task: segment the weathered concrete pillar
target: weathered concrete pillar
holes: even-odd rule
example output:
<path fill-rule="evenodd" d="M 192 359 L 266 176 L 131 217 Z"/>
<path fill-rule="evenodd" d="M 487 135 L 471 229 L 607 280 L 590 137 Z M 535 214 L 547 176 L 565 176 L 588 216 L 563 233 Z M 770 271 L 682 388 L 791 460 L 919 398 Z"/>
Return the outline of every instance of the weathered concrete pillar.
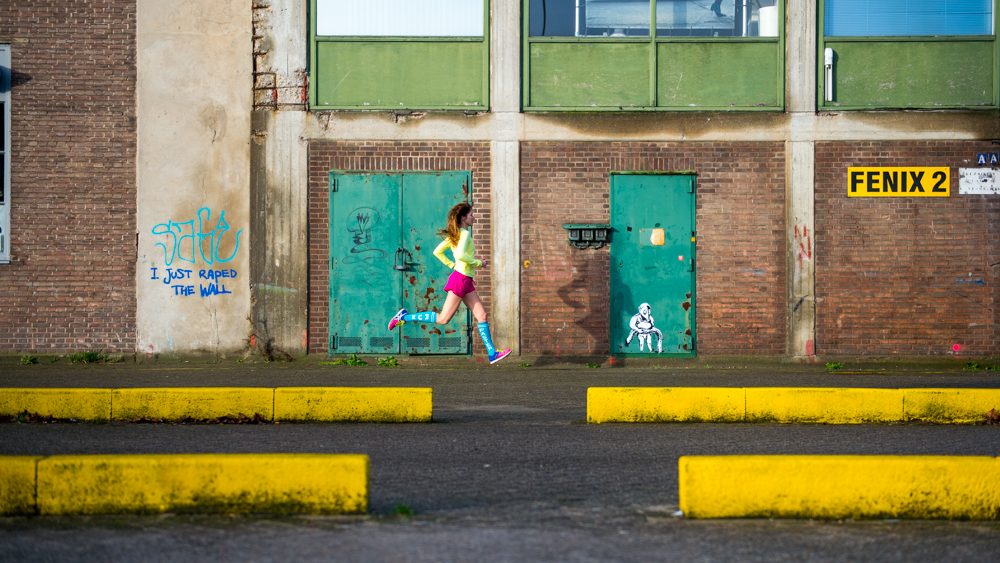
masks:
<path fill-rule="evenodd" d="M 308 227 L 307 193 L 308 187 L 307 144 L 303 137 L 307 115 L 306 79 L 307 33 L 308 25 L 306 0 L 284 0 L 280 2 L 254 2 L 255 66 L 252 163 L 252 206 L 253 234 L 251 255 L 253 306 L 253 345 L 261 354 L 304 353 L 307 349 L 308 281 L 307 231 Z"/>
<path fill-rule="evenodd" d="M 815 239 L 814 195 L 815 171 L 815 144 L 811 133 L 815 122 L 816 92 L 816 6 L 814 2 L 789 2 L 787 6 L 786 35 L 786 109 L 792 115 L 786 148 L 787 315 L 786 340 L 786 354 L 793 358 L 809 361 L 815 357 L 815 326 L 816 322 L 814 245 Z"/>
<path fill-rule="evenodd" d="M 250 308 L 249 271 L 249 150 L 251 101 L 251 18 L 244 0 L 223 0 L 219 2 L 139 0 L 137 4 L 137 238 L 138 254 L 136 299 L 137 352 L 144 354 L 207 352 L 222 354 L 242 350 L 248 337 Z"/>
<path fill-rule="evenodd" d="M 259 110 L 254 112 L 254 139 L 252 153 L 252 248 L 250 257 L 252 273 L 254 347 L 266 356 L 284 351 L 290 353 L 305 353 L 307 344 L 308 271 L 307 240 L 307 147 L 301 136 L 305 113 L 301 111 L 279 111 Z"/>
<path fill-rule="evenodd" d="M 512 348 L 515 353 L 520 353 L 520 187 L 519 133 L 521 128 L 520 103 L 520 2 L 516 0 L 493 0 L 492 4 L 491 85 L 491 110 L 497 125 L 491 144 L 492 159 L 491 178 L 493 187 L 492 200 L 492 274 L 493 300 L 490 309 L 497 342 Z"/>

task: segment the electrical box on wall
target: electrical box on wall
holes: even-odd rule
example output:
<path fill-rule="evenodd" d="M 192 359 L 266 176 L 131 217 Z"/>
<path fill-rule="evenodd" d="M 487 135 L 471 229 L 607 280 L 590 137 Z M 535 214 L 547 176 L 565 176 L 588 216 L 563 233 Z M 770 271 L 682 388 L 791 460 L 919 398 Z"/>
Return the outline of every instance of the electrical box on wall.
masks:
<path fill-rule="evenodd" d="M 602 247 L 609 242 L 610 225 L 606 224 L 564 224 L 563 226 L 567 231 L 569 244 L 576 248 L 598 248 Z"/>

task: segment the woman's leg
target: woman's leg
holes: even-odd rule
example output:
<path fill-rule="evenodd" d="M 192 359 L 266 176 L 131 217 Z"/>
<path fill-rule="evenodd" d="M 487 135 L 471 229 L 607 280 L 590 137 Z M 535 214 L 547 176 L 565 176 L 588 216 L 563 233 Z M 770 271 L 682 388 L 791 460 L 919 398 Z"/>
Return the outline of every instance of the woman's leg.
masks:
<path fill-rule="evenodd" d="M 467 306 L 472 312 L 478 323 L 477 327 L 489 357 L 490 363 L 494 363 L 502 359 L 511 353 L 509 347 L 499 352 L 494 345 L 488 323 L 488 314 L 477 292 L 473 291 L 465 296 L 463 300 Z"/>
<path fill-rule="evenodd" d="M 439 324 L 447 324 L 454 315 L 463 300 L 449 290 L 441 313 L 437 313 L 433 311 L 429 311 L 410 313 L 404 308 L 399 310 L 390 320 L 388 324 L 388 330 L 392 330 L 397 326 L 406 322 L 433 322 Z"/>
<path fill-rule="evenodd" d="M 462 299 L 473 315 L 477 322 L 482 323 L 488 322 L 488 314 L 484 305 L 478 295 L 478 291 L 474 291 L 467 294 Z"/>
<path fill-rule="evenodd" d="M 447 324 L 453 317 L 463 300 L 458 295 L 451 291 L 448 291 L 446 295 L 446 299 L 441 311 L 437 316 L 435 322 L 438 324 Z"/>

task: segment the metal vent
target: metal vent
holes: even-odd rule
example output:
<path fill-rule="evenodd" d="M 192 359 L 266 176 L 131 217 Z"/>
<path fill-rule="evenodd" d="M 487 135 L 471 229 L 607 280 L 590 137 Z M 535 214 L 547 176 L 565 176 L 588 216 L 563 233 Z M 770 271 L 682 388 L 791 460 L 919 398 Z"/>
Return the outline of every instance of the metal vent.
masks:
<path fill-rule="evenodd" d="M 362 344 L 362 337 L 351 337 L 337 336 L 337 347 L 360 347 Z"/>
<path fill-rule="evenodd" d="M 392 347 L 395 343 L 394 338 L 390 337 L 370 337 L 369 342 L 370 346 L 374 348 L 387 348 Z"/>
<path fill-rule="evenodd" d="M 430 346 L 430 339 L 425 337 L 416 338 L 412 337 L 407 337 L 407 347 L 414 348 L 425 348 Z"/>
<path fill-rule="evenodd" d="M 449 348 L 460 347 L 462 343 L 461 337 L 443 337 L 438 340 L 438 345 L 443 348 Z"/>

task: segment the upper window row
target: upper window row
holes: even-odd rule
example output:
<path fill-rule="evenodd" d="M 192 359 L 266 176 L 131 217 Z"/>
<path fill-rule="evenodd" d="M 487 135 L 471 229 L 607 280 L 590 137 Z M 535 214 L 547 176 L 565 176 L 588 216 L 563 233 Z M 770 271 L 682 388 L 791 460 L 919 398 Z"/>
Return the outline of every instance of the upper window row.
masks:
<path fill-rule="evenodd" d="M 529 35 L 535 37 L 647 37 L 652 28 L 657 36 L 770 37 L 778 34 L 778 0 L 567 0 L 528 0 Z M 486 7 L 481 0 L 318 0 L 316 14 L 316 35 L 336 37 L 483 37 Z M 994 21 L 991 0 L 826 0 L 824 8 L 826 36 L 870 36 L 993 35 Z"/>
<path fill-rule="evenodd" d="M 649 37 L 651 28 L 660 37 L 678 36 L 683 37 L 774 37 L 778 35 L 778 11 L 777 0 L 657 0 L 653 2 L 646 0 L 529 0 L 529 34 L 533 37 Z"/>
<path fill-rule="evenodd" d="M 781 111 L 784 107 L 786 5 L 790 0 L 521 0 L 521 98 L 524 111 L 720 110 Z M 1000 73 L 1000 47 L 996 40 L 997 0 L 817 0 L 817 108 L 861 109 L 878 108 L 995 108 L 1000 106 L 997 77 Z M 311 0 L 310 51 L 310 105 L 317 109 L 435 109 L 485 111 L 489 109 L 490 0 Z"/>

